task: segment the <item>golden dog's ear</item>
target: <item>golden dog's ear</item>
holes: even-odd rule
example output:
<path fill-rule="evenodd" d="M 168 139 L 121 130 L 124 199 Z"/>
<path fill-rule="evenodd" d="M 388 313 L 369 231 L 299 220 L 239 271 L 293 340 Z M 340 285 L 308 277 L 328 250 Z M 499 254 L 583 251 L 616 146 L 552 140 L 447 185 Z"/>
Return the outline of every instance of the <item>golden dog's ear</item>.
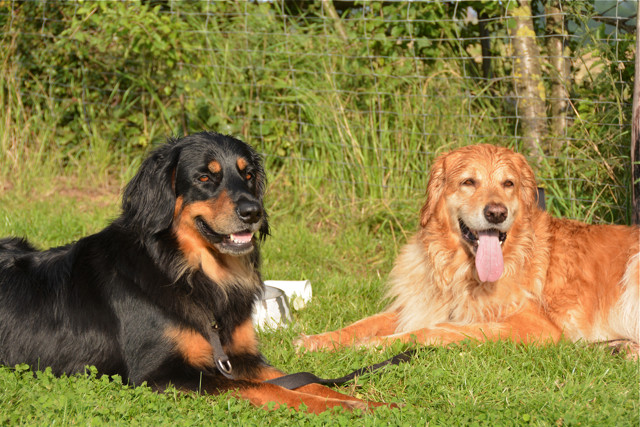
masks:
<path fill-rule="evenodd" d="M 420 212 L 420 226 L 425 227 L 429 219 L 434 213 L 439 200 L 442 198 L 444 191 L 446 182 L 445 175 L 445 160 L 448 155 L 444 154 L 437 157 L 431 167 L 427 188 L 427 199 Z"/>
<path fill-rule="evenodd" d="M 521 185 L 520 191 L 521 193 L 521 199 L 526 206 L 527 210 L 534 209 L 537 204 L 538 193 L 536 179 L 533 171 L 526 159 L 523 155 L 516 153 L 516 168 L 520 171 Z"/>

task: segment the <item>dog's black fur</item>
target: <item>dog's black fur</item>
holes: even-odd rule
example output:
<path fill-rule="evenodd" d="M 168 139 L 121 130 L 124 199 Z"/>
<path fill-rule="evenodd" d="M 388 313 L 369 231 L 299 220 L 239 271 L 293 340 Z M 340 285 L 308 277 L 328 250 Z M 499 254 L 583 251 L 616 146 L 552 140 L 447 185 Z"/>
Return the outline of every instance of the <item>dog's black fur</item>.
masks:
<path fill-rule="evenodd" d="M 24 362 L 36 368 L 51 367 L 55 374 L 82 372 L 87 365 L 94 365 L 102 374 L 117 374 L 137 385 L 145 381 L 154 387 L 163 388 L 170 382 L 179 387 L 196 389 L 202 385 L 201 372 L 207 377 L 207 388 L 212 392 L 229 388 L 229 384 L 199 352 L 206 350 L 214 319 L 219 324 L 221 341 L 230 358 L 237 378 L 253 379 L 267 366 L 254 344 L 233 343 L 233 331 L 251 321 L 252 305 L 263 287 L 259 272 L 259 241 L 268 234 L 268 225 L 262 202 L 265 186 L 265 175 L 259 156 L 249 145 L 231 137 L 205 132 L 179 139 L 171 140 L 149 156 L 124 191 L 121 215 L 103 230 L 66 246 L 39 252 L 25 240 L 17 238 L 0 240 L 0 363 L 9 366 Z M 188 225 L 197 225 L 201 242 L 214 261 L 214 268 L 226 269 L 229 277 L 225 283 L 217 283 L 202 270 L 197 256 L 190 262 L 178 240 Z M 250 243 L 234 244 L 227 235 L 248 230 L 256 233 Z M 179 216 L 196 204 L 215 217 L 183 218 Z M 234 267 L 225 264 L 229 257 L 236 257 L 245 268 L 236 275 L 243 275 L 236 283 Z M 212 207 L 221 196 L 228 202 L 217 210 Z M 227 229 L 215 229 L 221 217 Z M 189 224 L 180 229 L 176 224 L 179 218 Z"/>

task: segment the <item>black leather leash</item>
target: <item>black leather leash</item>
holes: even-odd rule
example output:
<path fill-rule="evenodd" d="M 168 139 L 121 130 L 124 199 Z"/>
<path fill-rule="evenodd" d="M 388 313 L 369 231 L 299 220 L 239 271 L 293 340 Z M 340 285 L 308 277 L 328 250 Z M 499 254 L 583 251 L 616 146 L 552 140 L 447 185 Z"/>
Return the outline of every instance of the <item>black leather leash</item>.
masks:
<path fill-rule="evenodd" d="M 219 335 L 219 327 L 216 321 L 212 321 L 212 330 L 210 338 L 210 343 L 212 347 L 213 351 L 214 361 L 216 367 L 219 372 L 228 379 L 235 379 L 233 375 L 233 369 L 231 363 L 222 346 Z"/>
<path fill-rule="evenodd" d="M 391 358 L 379 363 L 358 369 L 349 374 L 339 378 L 327 379 L 321 378 L 309 372 L 300 372 L 265 381 L 267 383 L 273 384 L 291 390 L 310 384 L 315 383 L 325 385 L 341 385 L 361 375 L 374 372 L 388 365 L 396 365 L 400 363 L 408 361 L 416 351 L 412 349 L 396 355 Z M 229 379 L 234 379 L 232 365 L 221 344 L 219 333 L 219 328 L 217 322 L 213 322 L 210 339 L 216 368 L 223 376 Z"/>
<path fill-rule="evenodd" d="M 416 349 L 411 349 L 396 355 L 382 362 L 358 369 L 342 377 L 330 379 L 321 378 L 309 372 L 301 372 L 290 374 L 263 382 L 276 385 L 291 390 L 310 384 L 315 383 L 323 385 L 340 385 L 355 378 L 364 374 L 375 372 L 388 365 L 396 365 L 409 360 L 415 353 Z M 209 341 L 212 348 L 215 366 L 218 371 L 225 377 L 232 380 L 235 379 L 232 365 L 222 346 L 219 334 L 219 326 L 215 318 L 211 325 L 212 327 Z"/>
<path fill-rule="evenodd" d="M 331 379 L 323 379 L 309 372 L 300 372 L 265 381 L 265 382 L 283 387 L 292 390 L 310 384 L 315 383 L 325 385 L 341 385 L 361 375 L 374 372 L 388 365 L 396 365 L 400 363 L 408 361 L 416 351 L 412 349 L 396 355 L 391 358 L 379 363 L 358 369 L 349 374 L 342 377 Z"/>
<path fill-rule="evenodd" d="M 396 355 L 391 358 L 379 363 L 358 369 L 349 374 L 339 378 L 327 379 L 321 378 L 309 372 L 300 372 L 291 374 L 265 381 L 267 383 L 273 384 L 291 390 L 310 384 L 315 383 L 325 385 L 341 385 L 361 375 L 374 372 L 388 365 L 396 365 L 400 363 L 408 361 L 416 351 L 412 349 Z M 216 322 L 213 322 L 210 339 L 210 343 L 212 347 L 215 365 L 218 371 L 224 376 L 229 379 L 235 379 L 231 363 L 222 346 L 219 335 L 219 328 Z"/>

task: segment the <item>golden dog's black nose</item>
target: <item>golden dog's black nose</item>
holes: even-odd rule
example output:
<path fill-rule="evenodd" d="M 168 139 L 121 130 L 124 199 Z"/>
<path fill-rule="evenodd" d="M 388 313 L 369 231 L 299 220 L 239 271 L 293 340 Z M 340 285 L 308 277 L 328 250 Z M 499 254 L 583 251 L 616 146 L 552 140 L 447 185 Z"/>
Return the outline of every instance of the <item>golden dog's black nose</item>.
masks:
<path fill-rule="evenodd" d="M 257 222 L 261 219 L 262 215 L 262 208 L 259 203 L 247 200 L 243 200 L 237 203 L 237 213 L 241 220 L 247 223 L 252 224 Z"/>
<path fill-rule="evenodd" d="M 508 214 L 508 210 L 506 206 L 502 204 L 496 203 L 491 203 L 486 205 L 483 211 L 484 215 L 487 221 L 493 224 L 500 224 L 506 220 Z"/>

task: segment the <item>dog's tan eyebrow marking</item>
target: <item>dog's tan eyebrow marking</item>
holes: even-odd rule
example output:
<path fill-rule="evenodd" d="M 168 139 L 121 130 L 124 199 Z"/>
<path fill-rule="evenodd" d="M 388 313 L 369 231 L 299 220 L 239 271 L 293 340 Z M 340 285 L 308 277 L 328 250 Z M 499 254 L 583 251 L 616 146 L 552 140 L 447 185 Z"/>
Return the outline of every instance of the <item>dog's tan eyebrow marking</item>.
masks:
<path fill-rule="evenodd" d="M 248 163 L 248 162 L 245 158 L 241 157 L 240 156 L 237 160 L 237 165 L 239 170 L 242 171 L 247 167 Z"/>
<path fill-rule="evenodd" d="M 218 161 L 214 160 L 215 161 L 211 161 L 208 165 L 208 169 L 213 173 L 219 173 L 221 170 L 222 169 L 220 164 Z"/>

